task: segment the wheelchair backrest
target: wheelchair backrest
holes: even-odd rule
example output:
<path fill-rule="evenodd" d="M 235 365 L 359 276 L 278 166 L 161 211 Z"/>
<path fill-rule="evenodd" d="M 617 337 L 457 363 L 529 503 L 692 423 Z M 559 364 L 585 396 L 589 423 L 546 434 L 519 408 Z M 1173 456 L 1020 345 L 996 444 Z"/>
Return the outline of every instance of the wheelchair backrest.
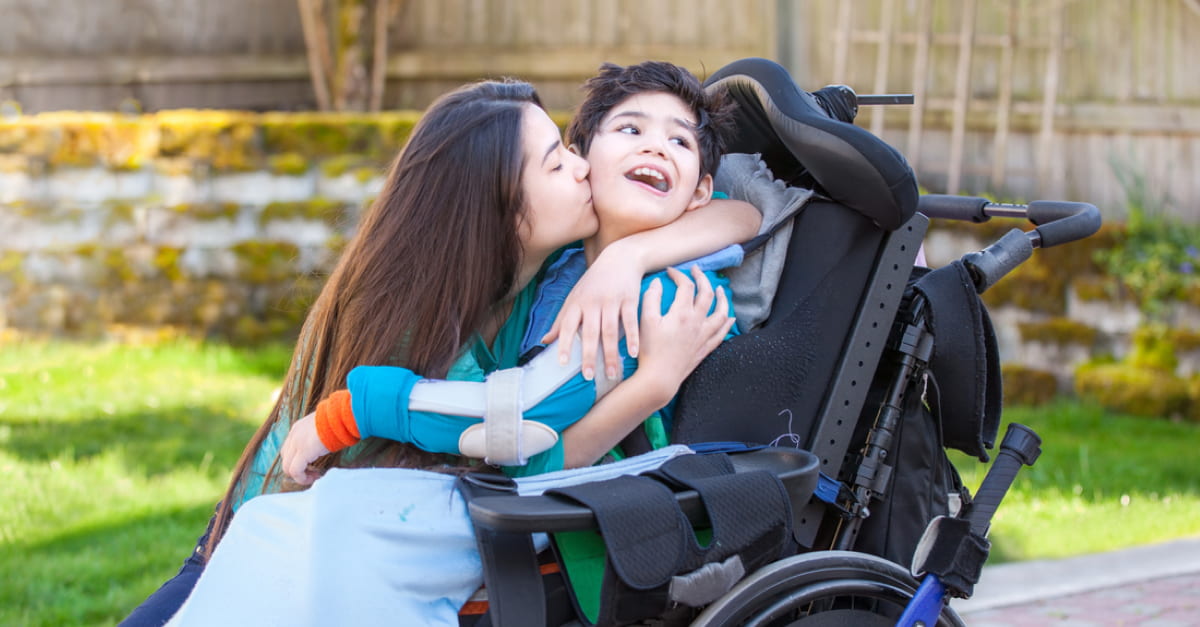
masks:
<path fill-rule="evenodd" d="M 865 130 L 824 116 L 778 65 L 758 58 L 732 63 L 709 79 L 708 84 L 724 86 L 739 104 L 737 127 L 728 139 L 731 150 L 760 153 L 776 176 L 790 180 L 809 179 L 829 200 L 813 200 L 795 217 L 785 265 L 769 319 L 758 330 L 730 339 L 710 355 L 685 382 L 678 396 L 671 439 L 680 443 L 735 441 L 793 447 L 813 451 L 820 459 L 822 472 L 834 478 L 842 473 L 860 415 L 894 321 L 928 220 L 914 213 L 918 196 L 913 172 L 898 153 Z M 797 520 L 797 539 L 810 545 L 822 517 L 819 509 Z"/>

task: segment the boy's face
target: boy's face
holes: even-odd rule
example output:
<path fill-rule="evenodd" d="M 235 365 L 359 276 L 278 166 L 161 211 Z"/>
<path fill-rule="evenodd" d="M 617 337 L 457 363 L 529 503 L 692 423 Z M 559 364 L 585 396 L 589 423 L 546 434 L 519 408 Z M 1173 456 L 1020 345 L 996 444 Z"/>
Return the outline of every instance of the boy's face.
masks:
<path fill-rule="evenodd" d="M 617 225 L 622 233 L 629 234 L 669 224 L 686 211 L 706 204 L 711 196 L 711 176 L 700 177 L 700 157 L 695 127 L 697 122 L 691 110 L 676 95 L 660 92 L 648 92 L 631 96 L 611 109 L 599 125 L 586 156 L 591 168 L 589 177 L 594 205 L 602 226 L 610 229 Z"/>

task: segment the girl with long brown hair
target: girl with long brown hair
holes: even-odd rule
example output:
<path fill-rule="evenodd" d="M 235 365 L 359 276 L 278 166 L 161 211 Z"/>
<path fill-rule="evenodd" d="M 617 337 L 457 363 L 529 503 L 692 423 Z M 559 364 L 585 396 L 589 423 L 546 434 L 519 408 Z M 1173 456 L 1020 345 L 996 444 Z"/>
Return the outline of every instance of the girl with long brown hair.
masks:
<path fill-rule="evenodd" d="M 557 250 L 596 231 L 587 179 L 588 163 L 564 147 L 558 130 L 543 110 L 535 91 L 526 83 L 509 81 L 472 84 L 442 97 L 429 108 L 391 168 L 383 191 L 365 215 L 307 318 L 277 404 L 244 451 L 206 537 L 180 573 L 126 620 L 126 624 L 160 624 L 181 604 L 235 511 L 252 496 L 284 489 L 277 451 L 291 424 L 313 410 L 317 401 L 345 385 L 347 372 L 359 365 L 398 365 L 438 378 L 477 378 L 490 371 L 514 366 L 536 277 Z M 667 227 L 672 231 L 643 238 L 649 265 L 682 261 L 753 234 L 729 228 L 730 217 L 711 210 Z M 320 460 L 325 467 L 398 467 L 452 471 L 466 462 L 453 456 L 426 453 L 409 445 L 369 438 L 358 445 Z"/>

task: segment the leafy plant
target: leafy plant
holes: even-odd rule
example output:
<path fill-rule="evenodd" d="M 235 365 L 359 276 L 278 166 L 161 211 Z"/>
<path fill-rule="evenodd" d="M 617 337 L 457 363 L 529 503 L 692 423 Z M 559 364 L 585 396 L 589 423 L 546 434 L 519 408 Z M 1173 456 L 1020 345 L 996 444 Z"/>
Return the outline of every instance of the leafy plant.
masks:
<path fill-rule="evenodd" d="M 1164 307 L 1167 301 L 1184 299 L 1187 293 L 1200 287 L 1200 225 L 1187 224 L 1166 212 L 1167 199 L 1152 193 L 1143 174 L 1137 171 L 1120 165 L 1114 161 L 1112 167 L 1125 192 L 1128 208 L 1124 239 L 1116 247 L 1095 251 L 1097 261 L 1131 290 L 1149 317 L 1161 319 L 1165 315 Z"/>

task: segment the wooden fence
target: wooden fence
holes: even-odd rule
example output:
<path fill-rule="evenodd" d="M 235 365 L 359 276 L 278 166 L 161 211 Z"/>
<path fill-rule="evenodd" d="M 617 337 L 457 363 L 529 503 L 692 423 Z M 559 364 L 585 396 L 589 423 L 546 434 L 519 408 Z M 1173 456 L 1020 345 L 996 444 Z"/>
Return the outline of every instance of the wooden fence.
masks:
<path fill-rule="evenodd" d="M 936 191 L 991 192 L 1008 198 L 1063 197 L 1096 202 L 1111 215 L 1121 215 L 1129 191 L 1152 210 L 1161 208 L 1192 222 L 1200 220 L 1200 68 L 1191 59 L 1200 59 L 1200 2 L 1185 0 L 863 0 L 807 3 L 804 21 L 824 27 L 810 30 L 805 67 L 809 84 L 844 82 L 862 91 L 899 91 L 915 93 L 916 105 L 907 110 L 865 111 L 859 120 L 905 151 L 926 187 Z"/>
<path fill-rule="evenodd" d="M 1200 0 L 562 0 L 406 0 L 391 29 L 386 105 L 419 108 L 450 87 L 483 76 L 516 75 L 537 83 L 550 107 L 569 108 L 577 98 L 577 85 L 603 61 L 629 62 L 649 58 L 670 59 L 703 74 L 741 56 L 768 56 L 785 63 L 804 87 L 845 82 L 860 92 L 912 92 L 917 105 L 864 111 L 859 121 L 905 151 L 930 191 L 989 192 L 1008 198 L 1058 197 L 1094 201 L 1112 215 L 1121 214 L 1129 187 L 1139 187 L 1143 202 L 1195 222 L 1200 214 Z M 59 108 L 112 109 L 132 98 L 150 110 L 188 106 L 263 109 L 301 109 L 313 106 L 295 0 L 97 0 L 93 2 L 0 1 L 0 101 L 15 100 L 28 112 Z"/>

